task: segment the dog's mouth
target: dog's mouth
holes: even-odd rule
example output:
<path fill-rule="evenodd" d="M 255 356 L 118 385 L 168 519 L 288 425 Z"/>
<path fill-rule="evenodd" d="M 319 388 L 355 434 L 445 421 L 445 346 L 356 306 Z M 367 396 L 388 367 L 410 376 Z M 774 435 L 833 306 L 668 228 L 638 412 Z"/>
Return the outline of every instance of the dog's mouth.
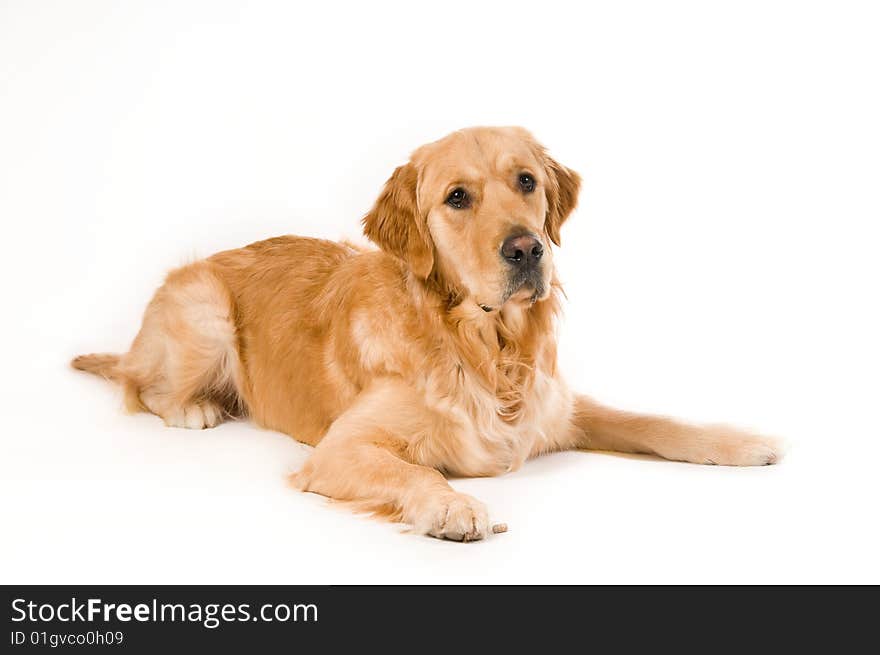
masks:
<path fill-rule="evenodd" d="M 531 305 L 547 296 L 547 285 L 539 268 L 533 268 L 513 272 L 497 305 L 478 304 L 487 313 L 499 308 L 509 301 L 526 303 Z"/>
<path fill-rule="evenodd" d="M 544 296 L 546 289 L 542 268 L 540 267 L 534 267 L 517 270 L 511 273 L 505 292 L 502 298 L 502 304 L 512 299 L 521 300 L 528 300 L 531 304 Z"/>

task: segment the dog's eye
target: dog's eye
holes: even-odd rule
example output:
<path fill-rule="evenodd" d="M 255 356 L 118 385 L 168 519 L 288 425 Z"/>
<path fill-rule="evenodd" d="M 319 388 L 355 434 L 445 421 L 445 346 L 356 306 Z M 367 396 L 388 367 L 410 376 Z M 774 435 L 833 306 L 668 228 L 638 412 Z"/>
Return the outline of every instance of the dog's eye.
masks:
<path fill-rule="evenodd" d="M 454 208 L 461 209 L 468 207 L 470 204 L 470 199 L 466 191 L 461 188 L 455 188 L 448 196 L 445 202 Z"/>
<path fill-rule="evenodd" d="M 518 179 L 519 185 L 521 189 L 524 193 L 530 193 L 535 190 L 536 184 L 535 179 L 531 175 L 526 173 L 520 174 Z"/>

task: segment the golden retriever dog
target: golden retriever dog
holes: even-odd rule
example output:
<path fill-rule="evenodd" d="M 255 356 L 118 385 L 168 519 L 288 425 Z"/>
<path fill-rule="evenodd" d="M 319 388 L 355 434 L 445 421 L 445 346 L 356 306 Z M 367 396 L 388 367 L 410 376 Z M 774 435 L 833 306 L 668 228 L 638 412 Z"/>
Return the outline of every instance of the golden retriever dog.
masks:
<path fill-rule="evenodd" d="M 561 290 L 553 265 L 553 248 L 578 199 L 580 176 L 553 159 L 524 128 L 478 128 L 460 130 L 414 151 L 409 162 L 396 169 L 363 222 L 364 233 L 379 249 L 367 249 L 305 237 L 281 236 L 217 254 L 171 272 L 146 309 L 142 327 L 127 354 L 88 354 L 72 360 L 73 366 L 121 383 L 129 409 L 153 412 L 170 426 L 200 429 L 215 426 L 228 416 L 249 416 L 261 426 L 284 432 L 315 448 L 293 480 L 299 489 L 354 503 L 360 508 L 410 525 L 416 532 L 459 541 L 481 540 L 489 531 L 488 511 L 480 501 L 452 489 L 445 476 L 493 476 L 518 469 L 527 458 L 562 449 L 593 449 L 652 454 L 686 462 L 743 466 L 773 464 L 782 455 L 777 441 L 723 426 L 699 425 L 608 408 L 570 390 L 558 371 L 555 330 Z"/>

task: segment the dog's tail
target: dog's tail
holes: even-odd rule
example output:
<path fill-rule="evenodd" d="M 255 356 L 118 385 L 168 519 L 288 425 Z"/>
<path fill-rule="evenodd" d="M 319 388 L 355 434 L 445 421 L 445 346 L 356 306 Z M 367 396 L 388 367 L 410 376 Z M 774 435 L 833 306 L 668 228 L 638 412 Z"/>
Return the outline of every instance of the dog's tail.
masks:
<path fill-rule="evenodd" d="M 108 353 L 102 353 L 98 354 L 88 354 L 75 357 L 71 362 L 71 366 L 76 369 L 92 373 L 114 381 L 119 379 L 120 373 L 118 366 L 121 359 L 121 355 Z"/>
<path fill-rule="evenodd" d="M 73 368 L 98 375 L 108 380 L 121 384 L 124 395 L 124 404 L 126 411 L 134 413 L 144 409 L 139 397 L 138 384 L 123 370 L 122 361 L 122 355 L 110 353 L 98 353 L 77 356 L 70 363 Z"/>

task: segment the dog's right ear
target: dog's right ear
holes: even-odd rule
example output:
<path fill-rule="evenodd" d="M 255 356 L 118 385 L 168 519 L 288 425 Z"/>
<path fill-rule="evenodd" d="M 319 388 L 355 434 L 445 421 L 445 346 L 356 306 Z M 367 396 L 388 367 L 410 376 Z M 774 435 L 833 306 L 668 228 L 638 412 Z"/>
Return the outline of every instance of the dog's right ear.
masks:
<path fill-rule="evenodd" d="M 417 197 L 418 174 L 414 165 L 409 163 L 397 168 L 389 179 L 371 211 L 363 218 L 364 234 L 383 249 L 404 260 L 418 277 L 425 279 L 430 275 L 434 264 L 433 246 L 425 218 L 420 214 Z"/>

